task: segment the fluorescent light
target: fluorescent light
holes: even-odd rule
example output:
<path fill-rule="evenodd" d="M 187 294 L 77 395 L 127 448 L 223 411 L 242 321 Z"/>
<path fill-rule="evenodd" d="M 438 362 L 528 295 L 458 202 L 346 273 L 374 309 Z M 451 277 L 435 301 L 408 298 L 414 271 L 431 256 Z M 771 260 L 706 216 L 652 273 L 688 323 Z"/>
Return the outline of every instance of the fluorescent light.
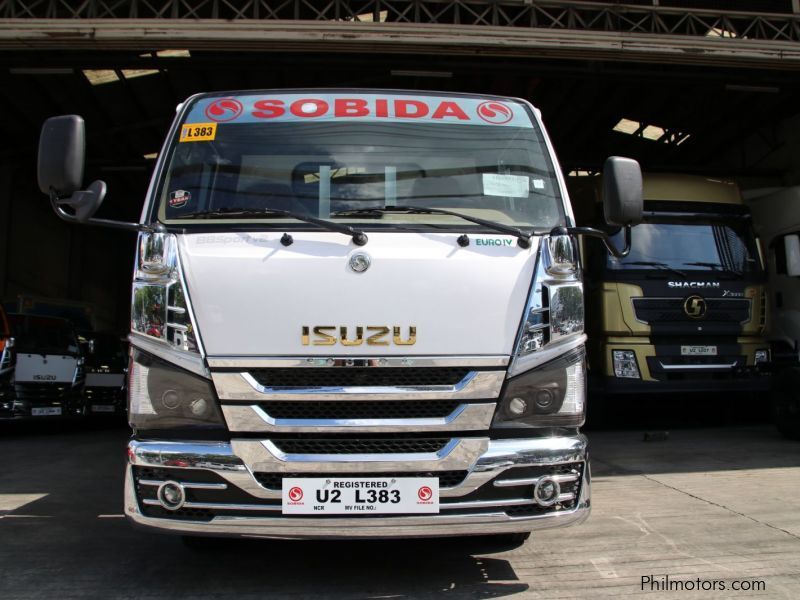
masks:
<path fill-rule="evenodd" d="M 147 76 L 159 73 L 159 70 L 151 69 L 123 69 L 122 73 L 125 79 L 133 79 L 138 77 Z"/>
<path fill-rule="evenodd" d="M 597 173 L 593 171 L 580 169 L 569 171 L 568 176 L 571 177 L 584 177 L 595 176 Z"/>
<path fill-rule="evenodd" d="M 689 134 L 682 132 L 665 128 L 657 125 L 649 124 L 631 119 L 623 118 L 613 127 L 613 131 L 642 138 L 648 140 L 677 145 L 688 139 Z"/>
<path fill-rule="evenodd" d="M 155 160 L 158 156 L 158 152 L 153 152 L 151 153 L 145 154 L 144 153 L 143 158 L 147 160 Z"/>
<path fill-rule="evenodd" d="M 162 58 L 187 58 L 191 57 L 191 52 L 187 49 L 164 49 L 156 52 L 156 56 Z"/>
<path fill-rule="evenodd" d="M 82 72 L 91 85 L 100 85 L 112 82 L 118 81 L 119 77 L 115 70 L 107 69 L 103 69 L 99 70 L 83 70 Z"/>
<path fill-rule="evenodd" d="M 755 93 L 780 93 L 780 88 L 776 86 L 764 86 L 740 84 L 726 84 L 724 88 L 728 91 L 757 92 Z"/>
<path fill-rule="evenodd" d="M 439 71 L 417 70 L 391 70 L 390 72 L 391 76 L 402 77 L 417 77 L 440 78 L 452 78 L 454 73 L 447 71 Z"/>
<path fill-rule="evenodd" d="M 70 68 L 54 68 L 44 67 L 38 68 L 32 67 L 34 68 L 10 68 L 9 70 L 10 74 L 17 75 L 69 75 L 74 73 L 74 69 Z"/>
<path fill-rule="evenodd" d="M 727 29 L 718 27 L 713 27 L 706 33 L 706 37 L 734 38 L 739 37 L 736 33 Z"/>
<path fill-rule="evenodd" d="M 378 17 L 377 21 L 373 12 L 364 13 L 357 15 L 357 21 L 362 22 L 385 22 L 388 16 L 388 10 L 384 10 L 378 12 Z"/>

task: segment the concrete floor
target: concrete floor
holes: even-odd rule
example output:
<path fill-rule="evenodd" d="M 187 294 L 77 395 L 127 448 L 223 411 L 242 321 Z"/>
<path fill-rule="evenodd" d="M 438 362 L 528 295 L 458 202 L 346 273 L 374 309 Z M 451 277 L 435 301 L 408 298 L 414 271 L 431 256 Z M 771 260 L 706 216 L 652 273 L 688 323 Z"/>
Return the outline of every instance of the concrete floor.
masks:
<path fill-rule="evenodd" d="M 673 430 L 667 441 L 643 442 L 641 429 L 590 432 L 594 479 L 593 513 L 588 522 L 576 528 L 541 532 L 520 548 L 505 552 L 477 539 L 338 542 L 226 541 L 200 553 L 185 548 L 179 539 L 134 531 L 121 516 L 122 469 L 127 431 L 120 428 L 66 431 L 11 427 L 0 429 L 0 598 L 226 598 L 303 597 L 400 598 L 455 597 L 584 598 L 634 596 L 686 598 L 800 598 L 800 444 L 781 440 L 769 425 Z M 661 581 L 666 574 L 673 580 L 724 582 L 726 591 L 665 592 L 661 594 L 640 587 L 642 576 Z M 764 581 L 765 591 L 730 591 L 733 580 Z"/>

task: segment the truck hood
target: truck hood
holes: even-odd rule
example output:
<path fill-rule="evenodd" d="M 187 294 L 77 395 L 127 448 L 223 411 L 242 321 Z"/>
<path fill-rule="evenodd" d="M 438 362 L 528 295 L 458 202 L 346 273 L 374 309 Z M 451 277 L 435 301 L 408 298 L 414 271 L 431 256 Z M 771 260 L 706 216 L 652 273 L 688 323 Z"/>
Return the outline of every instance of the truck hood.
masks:
<path fill-rule="evenodd" d="M 430 233 L 369 232 L 369 243 L 359 248 L 344 234 L 324 232 L 295 232 L 293 244 L 285 248 L 279 241 L 283 232 L 224 232 L 179 235 L 179 253 L 200 336 L 209 356 L 274 356 L 511 355 L 532 280 L 538 244 L 535 238 L 529 250 L 518 247 L 515 237 L 491 234 L 471 235 L 469 247 L 459 247 L 456 233 Z M 340 327 L 347 327 L 348 338 L 355 338 L 356 327 L 400 327 L 402 339 L 408 338 L 410 326 L 416 327 L 416 342 L 412 345 L 394 345 L 391 333 L 383 338 L 389 345 L 367 345 L 366 339 L 356 346 L 312 344 L 314 326 L 332 326 L 337 337 Z M 368 255 L 372 263 L 366 271 L 357 274 L 349 266 L 350 256 L 361 252 Z M 310 344 L 303 344 L 303 326 L 311 328 Z"/>

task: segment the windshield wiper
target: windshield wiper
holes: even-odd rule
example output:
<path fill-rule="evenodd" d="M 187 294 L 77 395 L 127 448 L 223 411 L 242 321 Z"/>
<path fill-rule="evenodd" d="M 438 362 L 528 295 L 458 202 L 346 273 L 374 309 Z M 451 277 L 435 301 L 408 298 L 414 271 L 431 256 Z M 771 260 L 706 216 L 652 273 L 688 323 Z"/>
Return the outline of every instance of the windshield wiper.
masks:
<path fill-rule="evenodd" d="M 180 215 L 180 218 L 227 218 L 250 217 L 286 217 L 313 224 L 325 229 L 351 236 L 355 244 L 359 246 L 366 245 L 368 238 L 365 233 L 350 226 L 338 224 L 327 220 L 277 209 L 267 208 L 251 208 L 226 207 L 215 210 L 209 211 L 201 211 Z"/>
<path fill-rule="evenodd" d="M 624 264 L 628 265 L 645 266 L 649 266 L 657 268 L 664 271 L 669 271 L 674 273 L 686 279 L 687 278 L 687 274 L 679 270 L 669 266 L 668 264 L 662 262 L 652 261 L 624 261 Z"/>
<path fill-rule="evenodd" d="M 744 274 L 742 272 L 725 266 L 719 263 L 707 262 L 685 262 L 681 264 L 689 266 L 695 266 L 706 267 L 710 268 L 715 271 L 719 271 L 738 277 L 742 276 Z"/>
<path fill-rule="evenodd" d="M 332 213 L 333 217 L 355 216 L 362 215 L 380 215 L 388 213 L 413 214 L 437 214 L 454 216 L 481 226 L 496 232 L 516 237 L 518 245 L 522 248 L 529 248 L 531 244 L 531 236 L 515 227 L 509 226 L 456 212 L 443 209 L 423 207 L 397 205 L 390 206 L 343 210 Z"/>

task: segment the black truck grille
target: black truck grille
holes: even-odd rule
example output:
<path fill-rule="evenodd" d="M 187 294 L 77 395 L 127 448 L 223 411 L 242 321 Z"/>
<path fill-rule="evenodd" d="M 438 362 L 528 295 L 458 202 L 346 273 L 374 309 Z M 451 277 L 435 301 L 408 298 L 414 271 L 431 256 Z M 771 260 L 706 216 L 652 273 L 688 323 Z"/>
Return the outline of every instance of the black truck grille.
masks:
<path fill-rule="evenodd" d="M 260 369 L 250 371 L 250 375 L 262 386 L 273 388 L 345 387 L 404 387 L 435 386 L 453 386 L 463 380 L 470 371 L 468 368 L 436 367 L 415 368 L 411 367 L 400 368 L 384 367 L 340 367 L 326 368 L 312 368 Z"/>
<path fill-rule="evenodd" d="M 388 439 L 356 439 L 335 438 L 331 439 L 275 439 L 271 440 L 275 447 L 287 454 L 372 454 L 435 453 L 441 450 L 450 440 L 446 438 Z"/>
<path fill-rule="evenodd" d="M 449 400 L 424 400 L 420 401 L 286 401 L 263 402 L 258 406 L 274 419 L 400 419 L 441 418 L 450 415 L 460 405 L 459 401 Z"/>
<path fill-rule="evenodd" d="M 461 471 L 438 471 L 416 472 L 369 472 L 369 477 L 413 478 L 422 477 L 438 477 L 440 487 L 447 488 L 458 486 L 466 477 L 469 471 L 463 470 Z M 253 474 L 259 484 L 268 489 L 277 491 L 282 489 L 282 478 L 302 478 L 326 476 L 338 478 L 365 478 L 365 473 L 334 473 L 323 475 L 318 475 L 306 473 L 274 473 L 258 472 Z"/>
<path fill-rule="evenodd" d="M 688 316 L 684 309 L 685 298 L 634 298 L 633 304 L 637 319 L 649 324 L 677 322 L 688 323 L 741 323 L 747 321 L 750 317 L 751 303 L 750 299 L 705 298 L 706 312 L 702 319 L 694 319 Z"/>
<path fill-rule="evenodd" d="M 21 401 L 35 402 L 44 401 L 55 401 L 69 399 L 73 399 L 75 392 L 70 384 L 48 384 L 26 383 L 16 383 L 15 388 L 16 398 Z"/>

